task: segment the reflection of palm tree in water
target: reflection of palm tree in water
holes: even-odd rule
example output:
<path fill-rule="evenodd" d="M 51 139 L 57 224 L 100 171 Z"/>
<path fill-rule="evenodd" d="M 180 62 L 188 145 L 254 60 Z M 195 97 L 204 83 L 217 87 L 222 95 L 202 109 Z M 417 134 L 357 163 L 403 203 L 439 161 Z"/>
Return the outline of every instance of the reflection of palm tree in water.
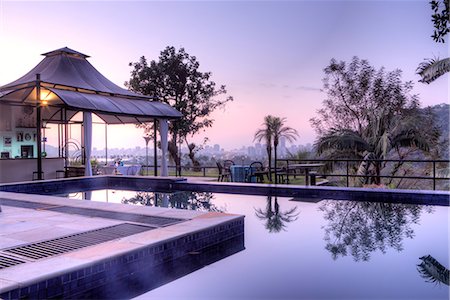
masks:
<path fill-rule="evenodd" d="M 222 212 L 226 210 L 218 207 L 211 201 L 214 199 L 214 195 L 209 192 L 178 192 L 167 194 L 163 193 L 143 192 L 138 192 L 136 195 L 130 198 L 123 198 L 121 202 L 125 204 L 138 204 L 146 206 L 151 206 L 168 207 L 180 209 L 203 211 L 211 211 Z"/>
<path fill-rule="evenodd" d="M 274 205 L 272 207 L 272 196 L 267 196 L 267 204 L 265 210 L 259 209 L 255 209 L 255 213 L 258 218 L 262 220 L 266 220 L 265 227 L 270 232 L 279 232 L 282 230 L 286 230 L 286 224 L 294 221 L 298 219 L 299 212 L 296 212 L 297 206 L 287 211 L 281 212 L 278 202 L 277 197 L 275 197 Z"/>
<path fill-rule="evenodd" d="M 421 276 L 428 282 L 433 282 L 438 284 L 443 283 L 450 286 L 449 275 L 449 270 L 442 265 L 434 258 L 430 255 L 419 257 L 423 261 L 416 267 Z"/>
<path fill-rule="evenodd" d="M 413 238 L 414 232 L 410 225 L 418 223 L 422 209 L 432 209 L 424 206 L 388 203 L 355 202 L 347 201 L 327 201 L 318 208 L 324 212 L 324 218 L 330 222 L 324 227 L 325 235 L 324 239 L 327 243 L 325 248 L 332 254 L 333 260 L 340 256 L 352 255 L 355 261 L 368 261 L 372 252 L 379 250 L 384 254 L 388 248 L 392 248 L 398 251 L 403 251 L 403 238 Z"/>

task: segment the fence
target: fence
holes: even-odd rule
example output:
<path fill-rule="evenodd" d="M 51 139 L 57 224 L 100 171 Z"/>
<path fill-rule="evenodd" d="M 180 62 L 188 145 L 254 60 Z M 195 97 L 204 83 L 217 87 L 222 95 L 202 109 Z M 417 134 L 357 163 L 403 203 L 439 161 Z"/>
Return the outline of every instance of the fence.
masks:
<path fill-rule="evenodd" d="M 431 188 L 436 191 L 439 182 L 446 182 L 440 189 L 447 189 L 450 182 L 450 160 L 400 160 L 390 159 L 388 160 L 372 160 L 372 162 L 380 162 L 384 165 L 384 169 L 389 169 L 389 164 L 400 164 L 404 167 L 405 165 L 416 170 L 420 169 L 425 174 L 413 174 L 393 175 L 381 174 L 377 177 L 391 181 L 396 180 L 400 181 L 405 180 L 414 180 L 422 182 L 431 182 L 430 186 L 424 188 Z M 319 169 L 315 176 L 320 177 L 327 177 L 335 184 L 350 187 L 352 179 L 374 177 L 374 175 L 360 175 L 356 174 L 356 167 L 363 161 L 355 159 L 278 159 L 276 163 L 278 168 L 284 167 L 288 168 L 289 164 L 300 163 L 323 163 L 325 166 Z M 206 166 L 190 167 L 182 166 L 180 171 L 176 173 L 176 166 L 169 166 L 169 175 L 174 176 L 218 177 L 218 170 L 216 166 Z M 154 165 L 143 165 L 142 170 L 144 174 L 153 175 Z M 288 174 L 287 182 L 293 178 L 294 174 Z M 416 166 L 421 165 L 425 167 Z"/>
<path fill-rule="evenodd" d="M 437 183 L 441 181 L 446 181 L 447 186 L 450 182 L 449 172 L 450 160 L 400 160 L 396 159 L 378 160 L 371 160 L 367 162 L 376 162 L 382 164 L 384 169 L 392 172 L 396 167 L 398 172 L 401 167 L 407 167 L 411 170 L 420 170 L 419 174 L 409 174 L 397 175 L 393 175 L 381 174 L 360 175 L 356 174 L 356 167 L 364 160 L 360 159 L 277 159 L 277 167 L 284 167 L 289 168 L 289 164 L 296 163 L 322 163 L 325 165 L 320 168 L 316 175 L 331 178 L 344 178 L 345 182 L 345 186 L 350 187 L 350 179 L 365 178 L 370 178 L 377 177 L 381 179 L 387 179 L 391 182 L 396 179 L 400 181 L 407 180 L 415 180 L 423 182 L 425 181 L 432 182 L 432 189 L 436 191 Z M 394 164 L 394 166 L 389 166 L 389 164 Z"/>
<path fill-rule="evenodd" d="M 187 166 L 183 166 L 177 171 L 176 166 L 168 166 L 169 176 L 182 176 L 205 177 L 218 177 L 218 168 L 215 166 L 201 166 L 195 167 Z M 142 165 L 141 171 L 143 174 L 154 175 L 154 165 Z M 160 166 L 158 166 L 158 173 L 160 169 Z"/>

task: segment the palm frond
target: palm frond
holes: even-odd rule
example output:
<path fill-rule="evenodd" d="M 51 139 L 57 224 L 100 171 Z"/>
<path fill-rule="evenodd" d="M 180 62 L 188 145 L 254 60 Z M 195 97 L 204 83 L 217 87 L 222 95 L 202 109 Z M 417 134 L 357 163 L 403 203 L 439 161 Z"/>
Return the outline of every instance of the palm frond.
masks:
<path fill-rule="evenodd" d="M 331 129 L 328 133 L 318 139 L 314 145 L 318 154 L 321 154 L 328 151 L 352 151 L 359 152 L 370 149 L 366 141 L 362 138 L 358 132 L 352 130 L 344 129 Z"/>
<path fill-rule="evenodd" d="M 418 81 L 429 84 L 444 74 L 450 71 L 450 58 L 447 58 L 440 60 L 437 58 L 433 59 L 426 59 L 424 62 L 420 63 L 416 71 L 422 78 Z"/>
<path fill-rule="evenodd" d="M 427 140 L 421 133 L 416 130 L 412 129 L 408 129 L 410 130 L 404 130 L 397 134 L 391 141 L 393 147 L 416 147 L 421 150 L 427 152 L 430 150 L 430 146 Z"/>
<path fill-rule="evenodd" d="M 450 286 L 449 277 L 449 270 L 442 265 L 434 258 L 430 255 L 419 257 L 423 261 L 416 267 L 421 276 L 429 282 L 439 283 L 443 283 Z"/>
<path fill-rule="evenodd" d="M 378 158 L 382 158 L 382 159 L 386 158 L 387 155 L 391 148 L 390 134 L 387 132 L 386 132 L 379 138 L 378 142 L 375 147 L 375 153 L 377 154 Z"/>
<path fill-rule="evenodd" d="M 367 183 L 367 176 L 371 174 L 371 169 L 372 161 L 377 158 L 373 152 L 367 152 L 364 156 L 363 160 L 360 164 L 357 171 L 357 175 L 362 176 L 357 178 L 359 179 L 359 180 L 361 184 Z"/>

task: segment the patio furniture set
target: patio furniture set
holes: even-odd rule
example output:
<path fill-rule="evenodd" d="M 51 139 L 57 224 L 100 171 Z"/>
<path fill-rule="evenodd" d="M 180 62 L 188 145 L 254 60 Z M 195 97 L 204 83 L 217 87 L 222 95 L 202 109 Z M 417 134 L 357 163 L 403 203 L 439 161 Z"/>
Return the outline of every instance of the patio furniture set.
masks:
<path fill-rule="evenodd" d="M 263 183 L 265 175 L 269 181 L 270 180 L 270 176 L 268 168 L 264 167 L 262 162 L 257 161 L 253 162 L 249 165 L 237 165 L 231 160 L 225 160 L 222 162 L 216 162 L 219 171 L 218 180 L 220 182 L 226 181 L 235 182 L 252 182 Z M 323 175 L 319 176 L 316 170 L 325 165 L 321 163 L 311 163 L 309 164 L 293 164 L 276 170 L 272 170 L 272 175 L 277 177 L 277 183 L 289 183 L 289 176 L 295 177 L 303 173 L 305 177 L 305 185 L 320 185 L 328 183 L 328 182 Z M 324 180 L 317 181 L 318 178 L 322 178 Z"/>

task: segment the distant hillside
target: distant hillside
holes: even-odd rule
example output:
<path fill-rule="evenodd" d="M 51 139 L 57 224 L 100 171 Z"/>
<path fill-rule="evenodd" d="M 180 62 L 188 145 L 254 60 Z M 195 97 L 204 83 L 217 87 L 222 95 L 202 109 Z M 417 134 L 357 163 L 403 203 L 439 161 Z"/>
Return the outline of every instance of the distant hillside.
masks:
<path fill-rule="evenodd" d="M 438 124 L 441 129 L 442 133 L 443 136 L 448 138 L 449 136 L 449 129 L 450 105 L 448 104 L 438 104 L 440 105 L 431 106 L 432 112 L 435 114 Z"/>
<path fill-rule="evenodd" d="M 450 116 L 450 105 L 442 103 L 442 104 L 435 105 L 430 107 L 432 111 L 436 117 L 436 121 L 438 126 L 441 130 L 441 141 L 442 147 L 441 152 L 444 159 L 449 159 L 449 148 L 450 128 L 450 124 L 449 120 Z"/>

